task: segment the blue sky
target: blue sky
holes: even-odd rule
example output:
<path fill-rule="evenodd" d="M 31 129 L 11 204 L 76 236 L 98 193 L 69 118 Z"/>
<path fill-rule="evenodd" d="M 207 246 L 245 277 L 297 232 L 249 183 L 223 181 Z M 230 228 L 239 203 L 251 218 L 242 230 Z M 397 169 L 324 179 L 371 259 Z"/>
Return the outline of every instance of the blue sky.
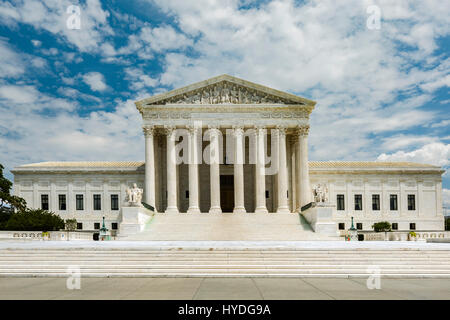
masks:
<path fill-rule="evenodd" d="M 23 163 L 54 160 L 143 160 L 143 141 L 139 115 L 134 105 L 135 100 L 224 73 L 316 100 L 318 104 L 311 117 L 310 160 L 379 160 L 414 161 L 439 165 L 448 171 L 443 177 L 444 197 L 450 203 L 450 113 L 449 2 L 427 1 L 270 1 L 228 0 L 222 1 L 188 0 L 88 1 L 0 1 L 0 161 L 8 170 Z M 67 9 L 71 4 L 80 7 L 80 29 L 67 29 Z M 367 28 L 368 8 L 375 4 L 381 12 L 380 29 Z"/>

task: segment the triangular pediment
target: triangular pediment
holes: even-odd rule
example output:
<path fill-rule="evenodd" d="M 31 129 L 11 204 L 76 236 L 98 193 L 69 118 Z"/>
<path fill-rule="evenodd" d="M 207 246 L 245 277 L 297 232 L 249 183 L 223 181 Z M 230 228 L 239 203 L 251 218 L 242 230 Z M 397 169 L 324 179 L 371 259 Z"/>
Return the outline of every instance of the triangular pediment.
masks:
<path fill-rule="evenodd" d="M 264 104 L 303 105 L 314 106 L 315 102 L 295 95 L 277 90 L 228 75 L 222 75 L 210 79 L 199 82 L 177 89 L 164 93 L 136 102 L 138 108 L 145 106 L 158 105 L 170 105 L 174 104 L 189 105 L 240 104 Z"/>

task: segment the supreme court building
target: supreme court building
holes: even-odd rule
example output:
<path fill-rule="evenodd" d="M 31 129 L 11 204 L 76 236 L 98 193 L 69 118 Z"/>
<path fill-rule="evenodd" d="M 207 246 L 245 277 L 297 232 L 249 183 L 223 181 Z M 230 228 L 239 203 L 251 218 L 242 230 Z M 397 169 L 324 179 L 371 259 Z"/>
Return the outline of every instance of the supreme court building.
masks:
<path fill-rule="evenodd" d="M 145 138 L 145 162 L 46 162 L 19 166 L 13 169 L 15 194 L 25 198 L 30 206 L 54 211 L 63 217 L 77 219 L 80 229 L 96 230 L 104 216 L 110 229 L 117 229 L 120 222 L 120 212 L 126 196 L 126 189 L 135 183 L 144 191 L 143 201 L 157 214 L 223 214 L 298 215 L 316 200 L 314 192 L 319 184 L 326 200 L 332 210 L 332 218 L 338 229 L 350 228 L 350 218 L 354 217 L 359 229 L 370 230 L 373 222 L 390 221 L 397 230 L 443 230 L 442 189 L 442 168 L 430 165 L 406 162 L 344 161 L 308 161 L 309 118 L 317 102 L 227 75 L 222 75 L 136 102 L 137 108 L 142 116 L 142 125 Z"/>

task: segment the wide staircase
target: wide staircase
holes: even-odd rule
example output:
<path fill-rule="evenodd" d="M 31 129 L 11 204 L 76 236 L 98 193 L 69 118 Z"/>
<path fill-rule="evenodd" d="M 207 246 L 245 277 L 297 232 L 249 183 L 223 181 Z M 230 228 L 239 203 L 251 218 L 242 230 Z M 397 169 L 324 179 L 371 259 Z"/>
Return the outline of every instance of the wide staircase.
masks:
<path fill-rule="evenodd" d="M 260 248 L 252 247 L 196 247 L 183 246 L 159 247 L 155 245 L 151 247 L 112 247 L 32 248 L 0 249 L 0 277 L 67 277 L 69 268 L 79 268 L 82 277 L 367 277 L 379 268 L 382 277 L 450 277 L 450 250 L 407 248 L 380 249 L 366 248 L 331 248 L 327 249 L 275 247 L 264 246 Z"/>
<path fill-rule="evenodd" d="M 232 240 L 244 241 L 275 240 L 295 241 L 304 240 L 338 240 L 338 237 L 330 237 L 318 234 L 314 232 L 309 224 L 301 215 L 294 213 L 269 213 L 265 214 L 257 213 L 248 213 L 242 214 L 224 213 L 220 214 L 210 213 L 189 214 L 185 213 L 173 214 L 155 213 L 147 223 L 144 230 L 136 235 L 124 237 L 120 237 L 120 240 L 180 240 L 191 241 L 200 240 L 209 241 Z"/>

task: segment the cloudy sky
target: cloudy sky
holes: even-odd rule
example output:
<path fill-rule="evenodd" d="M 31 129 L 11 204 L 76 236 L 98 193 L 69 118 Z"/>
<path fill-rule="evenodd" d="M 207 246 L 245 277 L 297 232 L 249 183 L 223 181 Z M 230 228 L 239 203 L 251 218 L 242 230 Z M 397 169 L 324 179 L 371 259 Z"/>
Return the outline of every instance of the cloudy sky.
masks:
<path fill-rule="evenodd" d="M 0 1 L 0 161 L 7 169 L 7 177 L 12 178 L 8 170 L 25 163 L 55 160 L 142 160 L 144 147 L 139 115 L 134 105 L 135 100 L 225 73 L 319 101 L 311 117 L 310 160 L 406 160 L 440 165 L 448 171 L 443 177 L 444 195 L 450 208 L 450 57 L 450 1 L 368 1 L 358 0 L 334 1 L 166 0 L 105 1 L 25 0 L 24 1 Z M 381 15 L 379 29 L 376 20 L 377 7 Z"/>

